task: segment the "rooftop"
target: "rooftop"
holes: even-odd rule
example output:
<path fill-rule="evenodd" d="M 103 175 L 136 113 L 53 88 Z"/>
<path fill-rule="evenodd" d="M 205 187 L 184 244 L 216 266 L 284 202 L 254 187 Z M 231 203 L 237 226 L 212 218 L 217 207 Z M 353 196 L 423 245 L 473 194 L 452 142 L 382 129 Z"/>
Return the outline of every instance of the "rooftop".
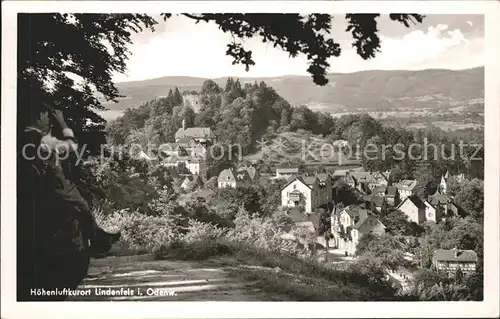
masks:
<path fill-rule="evenodd" d="M 449 261 L 470 262 L 477 262 L 478 258 L 476 253 L 472 250 L 459 250 L 455 248 L 449 250 L 439 249 L 435 250 L 433 256 L 433 261 Z"/>
<path fill-rule="evenodd" d="M 214 133 L 212 131 L 209 127 L 194 127 L 186 128 L 184 131 L 181 126 L 181 128 L 179 128 L 175 134 L 176 139 L 177 138 L 187 137 L 200 138 L 211 138 L 215 137 Z"/>
<path fill-rule="evenodd" d="M 416 186 L 417 182 L 416 180 L 403 180 L 396 184 L 396 187 L 407 190 L 414 190 L 412 189 Z"/>

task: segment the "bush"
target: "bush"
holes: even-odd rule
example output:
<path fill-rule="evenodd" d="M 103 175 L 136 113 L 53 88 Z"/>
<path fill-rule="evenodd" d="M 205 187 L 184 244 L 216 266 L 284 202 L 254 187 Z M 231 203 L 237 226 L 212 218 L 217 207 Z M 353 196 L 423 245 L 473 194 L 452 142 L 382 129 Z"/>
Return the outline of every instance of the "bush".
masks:
<path fill-rule="evenodd" d="M 161 216 L 150 216 L 142 214 L 136 211 L 130 212 L 127 210 L 121 210 L 107 216 L 100 223 L 104 229 L 119 229 L 123 233 L 118 244 L 127 249 L 138 250 L 143 250 L 153 252 L 158 251 L 163 246 L 178 241 L 182 229 L 179 224 L 179 218 L 172 214 L 165 214 Z"/>

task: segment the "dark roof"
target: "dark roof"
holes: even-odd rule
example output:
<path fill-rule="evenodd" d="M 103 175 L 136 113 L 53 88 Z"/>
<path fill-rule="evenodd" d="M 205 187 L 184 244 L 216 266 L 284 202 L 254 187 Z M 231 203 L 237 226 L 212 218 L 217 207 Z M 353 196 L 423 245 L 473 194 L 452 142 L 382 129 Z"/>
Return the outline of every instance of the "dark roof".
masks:
<path fill-rule="evenodd" d="M 356 223 L 356 224 L 351 227 L 354 229 L 359 229 L 365 222 L 367 220 L 371 217 L 377 221 L 377 222 L 381 224 L 380 220 L 373 215 L 373 214 L 368 212 L 366 215 L 361 215 L 359 219 Z M 384 228 L 386 227 L 382 224 L 382 225 Z"/>
<path fill-rule="evenodd" d="M 387 187 L 385 186 L 377 186 L 379 187 L 375 187 L 372 192 L 375 193 L 384 193 L 384 195 L 387 189 Z"/>
<path fill-rule="evenodd" d="M 389 196 L 395 196 L 398 190 L 397 187 L 393 186 L 388 186 L 386 190 L 386 195 Z"/>
<path fill-rule="evenodd" d="M 360 217 L 360 220 L 362 217 L 366 217 L 369 213 L 369 211 L 361 207 L 354 205 L 350 205 L 344 209 L 348 215 L 352 218 L 356 217 Z"/>
<path fill-rule="evenodd" d="M 279 167 L 275 170 L 281 173 L 297 173 L 299 172 L 299 168 L 297 167 Z"/>
<path fill-rule="evenodd" d="M 415 195 L 410 195 L 412 196 L 408 196 L 407 199 L 413 202 L 416 207 L 420 209 L 425 209 L 426 207 L 425 203 L 417 196 Z"/>
<path fill-rule="evenodd" d="M 330 175 L 326 173 L 320 173 L 316 175 L 318 179 L 322 182 L 326 182 L 327 179 Z"/>
<path fill-rule="evenodd" d="M 446 204 L 452 202 L 451 196 L 450 198 L 449 196 L 442 194 L 438 193 L 430 197 L 430 204 L 434 206 L 441 204 Z"/>
<path fill-rule="evenodd" d="M 291 209 L 287 215 L 296 223 L 300 223 L 311 222 L 313 225 L 316 230 L 319 226 L 320 217 L 319 214 L 313 213 L 308 214 L 299 212 L 297 209 Z"/>
<path fill-rule="evenodd" d="M 303 176 L 303 181 L 304 181 L 306 185 L 313 185 L 315 182 L 317 178 L 315 177 L 317 176 L 305 176 L 304 178 Z"/>
<path fill-rule="evenodd" d="M 453 261 L 472 262 L 476 262 L 478 258 L 476 253 L 474 251 L 470 250 L 459 250 L 454 248 L 449 250 L 439 249 L 435 250 L 433 256 L 433 261 Z M 455 253 L 457 253 L 457 257 L 455 257 Z"/>
<path fill-rule="evenodd" d="M 190 127 L 192 128 L 187 128 L 184 130 L 180 127 L 175 134 L 176 139 L 177 138 L 190 137 L 197 138 L 210 138 L 215 137 L 215 136 L 210 128 L 206 127 Z"/>
<path fill-rule="evenodd" d="M 286 183 L 282 186 L 281 190 L 285 189 L 288 185 L 290 185 L 293 181 L 298 180 L 305 185 L 310 188 L 310 186 L 299 176 L 293 175 L 288 178 Z"/>
<path fill-rule="evenodd" d="M 258 172 L 257 171 L 255 168 L 250 166 L 251 167 L 242 167 L 238 168 L 237 172 L 243 172 L 243 171 L 248 173 L 249 177 L 253 180 Z"/>
<path fill-rule="evenodd" d="M 379 196 L 373 196 L 372 201 L 375 205 L 377 207 L 381 207 L 383 206 L 384 198 L 385 197 Z"/>

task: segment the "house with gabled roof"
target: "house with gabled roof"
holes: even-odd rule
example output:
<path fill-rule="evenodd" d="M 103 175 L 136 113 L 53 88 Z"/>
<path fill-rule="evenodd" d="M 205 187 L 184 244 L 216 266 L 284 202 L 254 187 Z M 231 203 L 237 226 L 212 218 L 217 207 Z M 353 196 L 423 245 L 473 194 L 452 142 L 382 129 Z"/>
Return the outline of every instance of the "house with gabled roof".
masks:
<path fill-rule="evenodd" d="M 305 206 L 304 208 L 306 213 L 311 213 L 316 208 L 323 205 L 321 198 L 320 181 L 316 176 L 292 176 L 281 189 L 281 206 L 286 207 L 297 207 L 303 202 Z"/>
<path fill-rule="evenodd" d="M 411 195 L 402 200 L 402 202 L 396 208 L 405 214 L 408 218 L 408 220 L 420 225 L 426 221 L 426 211 L 427 205 L 417 195 Z"/>
<path fill-rule="evenodd" d="M 432 262 L 434 268 L 438 271 L 442 271 L 447 272 L 450 276 L 453 275 L 460 269 L 464 274 L 469 275 L 475 273 L 478 261 L 478 257 L 476 253 L 472 250 L 460 250 L 456 248 L 445 250 L 447 249 L 439 249 L 435 250 L 433 255 Z"/>
<path fill-rule="evenodd" d="M 198 175 L 192 175 L 190 176 L 186 176 L 181 185 L 181 188 L 187 191 L 191 191 L 196 190 L 203 187 L 204 184 L 202 178 Z"/>
<path fill-rule="evenodd" d="M 229 168 L 220 172 L 218 179 L 218 188 L 223 188 L 230 187 L 234 188 L 243 187 L 249 186 L 251 183 L 251 179 L 246 171 L 237 171 L 233 168 Z"/>
<path fill-rule="evenodd" d="M 332 232 L 334 239 L 334 243 L 338 249 L 345 250 L 348 255 L 355 255 L 358 242 L 365 234 L 382 235 L 385 233 L 385 227 L 375 215 L 366 209 L 356 205 L 350 205 L 342 210 L 341 212 L 332 214 L 331 221 Z"/>
<path fill-rule="evenodd" d="M 393 206 L 399 205 L 400 201 L 400 197 L 398 188 L 394 186 L 388 186 L 386 189 L 385 194 L 384 196 L 388 205 Z"/>
<path fill-rule="evenodd" d="M 386 196 L 387 186 L 379 186 L 374 188 L 371 191 L 371 195 L 378 196 Z"/>
<path fill-rule="evenodd" d="M 447 216 L 459 216 L 462 212 L 460 208 L 454 201 L 452 197 L 446 194 L 441 193 L 438 187 L 438 189 L 436 192 L 428 197 L 428 201 L 435 209 L 437 214 L 440 214 L 442 217 Z"/>
<path fill-rule="evenodd" d="M 244 171 L 247 172 L 249 177 L 252 182 L 256 182 L 256 183 L 260 181 L 260 174 L 258 170 L 255 167 L 251 166 L 243 166 L 239 168 L 238 167 L 237 171 L 240 172 Z"/>
<path fill-rule="evenodd" d="M 395 188 L 396 186 L 399 192 L 400 198 L 402 200 L 405 198 L 414 194 L 414 191 L 417 184 L 417 180 L 402 180 L 399 182 L 394 184 Z"/>
<path fill-rule="evenodd" d="M 194 156 L 185 156 L 171 155 L 161 161 L 160 165 L 167 167 L 178 167 L 182 163 L 184 164 L 191 174 L 195 175 L 195 174 L 200 176 L 206 179 L 207 170 L 207 166 L 205 161 L 201 158 Z"/>
<path fill-rule="evenodd" d="M 167 157 L 175 155 L 176 156 L 181 156 L 182 154 L 182 149 L 179 145 L 178 143 L 164 143 L 159 146 L 158 151 L 161 158 Z"/>
<path fill-rule="evenodd" d="M 377 172 L 372 172 L 368 184 L 369 189 L 373 189 L 379 187 L 387 187 L 389 183 L 389 178 L 390 172 L 388 171 L 382 172 L 377 171 Z"/>
<path fill-rule="evenodd" d="M 386 206 L 385 198 L 383 196 L 375 195 L 366 195 L 362 196 L 362 198 L 363 203 L 364 201 L 365 208 L 370 209 L 371 211 L 380 213 Z"/>
<path fill-rule="evenodd" d="M 216 144 L 216 137 L 211 128 L 207 127 L 196 127 L 186 128 L 185 124 L 185 120 L 182 121 L 182 127 L 177 130 L 175 134 L 175 139 L 176 143 L 189 142 L 192 138 L 201 143 L 207 143 Z"/>

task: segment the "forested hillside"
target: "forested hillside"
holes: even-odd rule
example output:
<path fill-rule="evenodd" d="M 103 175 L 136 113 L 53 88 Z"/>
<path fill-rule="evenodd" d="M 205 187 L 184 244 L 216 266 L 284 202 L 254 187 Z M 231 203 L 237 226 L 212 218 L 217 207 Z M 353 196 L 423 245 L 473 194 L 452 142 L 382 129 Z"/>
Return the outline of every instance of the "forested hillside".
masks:
<path fill-rule="evenodd" d="M 187 127 L 199 126 L 212 128 L 218 138 L 218 142 L 226 147 L 237 144 L 241 147 L 243 156 L 260 152 L 260 140 L 273 141 L 286 132 L 305 132 L 323 137 L 325 143 L 332 143 L 337 140 L 347 140 L 355 150 L 364 148 L 368 144 L 375 145 L 380 151 L 383 145 L 390 146 L 389 153 L 384 158 L 373 156 L 360 158 L 365 169 L 376 170 L 394 169 L 407 177 L 421 175 L 420 166 L 430 167 L 431 176 L 439 177 L 444 171 L 459 172 L 466 170 L 472 176 L 481 178 L 483 174 L 483 161 L 471 161 L 470 157 L 478 148 L 468 144 L 483 144 L 483 130 L 465 129 L 449 133 L 435 127 L 433 130 L 397 128 L 384 125 L 366 114 L 353 114 L 335 118 L 328 113 L 313 111 L 305 106 L 293 107 L 271 87 L 263 82 L 242 85 L 238 79 L 228 78 L 223 88 L 211 80 L 205 80 L 199 93 L 199 112 L 195 113 L 189 101 L 184 102 L 179 88 L 170 91 L 167 97 L 152 100 L 136 108 L 126 110 L 125 115 L 109 124 L 108 133 L 111 144 L 138 144 L 146 148 L 148 144 L 158 147 L 161 143 L 174 142 L 174 134 L 181 126 L 184 118 Z M 427 152 L 430 156 L 424 159 L 425 151 L 423 147 L 425 141 L 429 144 L 439 145 L 439 158 L 435 161 L 432 149 Z M 400 151 L 407 155 L 403 158 L 396 157 L 394 146 L 401 143 Z M 461 140 L 464 144 L 464 156 L 457 156 Z M 475 156 L 480 157 L 485 151 L 481 148 Z M 285 152 L 281 157 L 284 162 L 288 160 Z M 300 150 L 300 144 L 289 146 Z M 410 147 L 417 143 L 422 147 Z M 457 155 L 452 158 L 452 152 Z"/>
<path fill-rule="evenodd" d="M 484 102 L 484 67 L 463 70 L 445 70 L 433 69 L 417 71 L 395 70 L 386 71 L 376 70 L 342 74 L 338 73 L 328 74 L 329 84 L 325 86 L 317 86 L 306 76 L 284 76 L 269 78 L 239 78 L 242 85 L 263 81 L 273 86 L 277 93 L 293 105 L 299 105 L 306 104 L 319 107 L 328 112 L 357 109 L 380 110 L 409 107 L 414 108 L 443 108 Z M 140 81 L 117 83 L 118 89 L 125 97 L 116 104 L 106 104 L 110 110 L 121 110 L 131 107 L 135 107 L 155 97 L 167 96 L 168 91 L 178 86 L 181 91 L 188 90 L 194 90 L 199 91 L 206 79 L 193 77 L 176 77 L 172 76 Z M 212 79 L 217 84 L 223 87 L 226 82 L 226 78 Z"/>

